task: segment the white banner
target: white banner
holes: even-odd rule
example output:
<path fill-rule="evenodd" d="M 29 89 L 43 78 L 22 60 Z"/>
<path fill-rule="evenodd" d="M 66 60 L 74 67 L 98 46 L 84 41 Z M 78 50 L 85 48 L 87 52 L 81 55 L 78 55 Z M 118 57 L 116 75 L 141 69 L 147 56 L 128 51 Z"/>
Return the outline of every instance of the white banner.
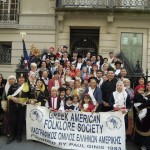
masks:
<path fill-rule="evenodd" d="M 120 112 L 89 113 L 85 112 L 68 112 L 64 113 L 56 112 L 52 112 L 48 109 L 44 107 L 28 105 L 27 108 L 26 126 L 27 128 L 27 140 L 35 140 L 52 146 L 61 148 L 65 149 L 90 150 L 125 150 L 125 130 L 124 115 Z"/>

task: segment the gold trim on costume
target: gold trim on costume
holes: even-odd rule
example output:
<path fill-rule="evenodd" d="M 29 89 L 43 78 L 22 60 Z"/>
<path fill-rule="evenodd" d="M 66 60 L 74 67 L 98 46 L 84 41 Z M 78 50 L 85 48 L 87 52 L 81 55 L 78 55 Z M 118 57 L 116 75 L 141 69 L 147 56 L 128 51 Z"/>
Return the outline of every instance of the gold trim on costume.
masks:
<path fill-rule="evenodd" d="M 27 82 L 25 82 L 22 90 L 24 92 L 28 92 L 29 90 L 29 86 Z"/>
<path fill-rule="evenodd" d="M 135 126 L 135 131 L 139 134 L 143 136 L 150 136 L 150 131 L 146 132 L 139 131 L 136 127 L 136 124 Z"/>

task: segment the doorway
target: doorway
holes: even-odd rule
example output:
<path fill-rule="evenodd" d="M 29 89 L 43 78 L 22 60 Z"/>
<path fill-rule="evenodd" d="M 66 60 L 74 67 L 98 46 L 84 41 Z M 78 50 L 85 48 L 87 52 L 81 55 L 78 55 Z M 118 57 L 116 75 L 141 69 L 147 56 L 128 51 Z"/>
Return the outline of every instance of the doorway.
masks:
<path fill-rule="evenodd" d="M 70 32 L 70 44 L 71 54 L 74 51 L 76 51 L 84 57 L 85 57 L 85 56 L 87 52 L 91 52 L 91 54 L 96 54 L 96 55 L 98 54 L 99 40 L 99 29 L 71 29 Z"/>

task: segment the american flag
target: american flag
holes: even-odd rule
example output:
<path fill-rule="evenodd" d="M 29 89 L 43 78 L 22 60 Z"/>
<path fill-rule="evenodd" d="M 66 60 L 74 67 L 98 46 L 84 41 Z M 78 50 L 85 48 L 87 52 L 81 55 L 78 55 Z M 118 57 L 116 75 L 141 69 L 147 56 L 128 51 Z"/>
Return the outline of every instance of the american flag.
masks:
<path fill-rule="evenodd" d="M 23 57 L 24 59 L 25 69 L 28 69 L 29 61 L 29 57 L 28 53 L 26 49 L 25 41 L 23 40 L 22 39 L 23 47 Z"/>

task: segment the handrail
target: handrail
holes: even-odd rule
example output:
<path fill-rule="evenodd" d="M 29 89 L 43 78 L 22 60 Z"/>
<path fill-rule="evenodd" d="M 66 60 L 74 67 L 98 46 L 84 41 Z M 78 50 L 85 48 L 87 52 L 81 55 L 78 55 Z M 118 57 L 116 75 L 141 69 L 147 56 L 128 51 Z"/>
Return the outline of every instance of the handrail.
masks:
<path fill-rule="evenodd" d="M 122 52 L 121 52 L 117 55 L 117 59 L 118 57 L 121 61 L 122 60 L 125 70 L 126 69 L 129 75 L 129 72 L 131 76 L 133 76 L 135 72 L 134 73 L 134 68 L 133 64 L 129 63 L 129 61 L 128 60 Z"/>

